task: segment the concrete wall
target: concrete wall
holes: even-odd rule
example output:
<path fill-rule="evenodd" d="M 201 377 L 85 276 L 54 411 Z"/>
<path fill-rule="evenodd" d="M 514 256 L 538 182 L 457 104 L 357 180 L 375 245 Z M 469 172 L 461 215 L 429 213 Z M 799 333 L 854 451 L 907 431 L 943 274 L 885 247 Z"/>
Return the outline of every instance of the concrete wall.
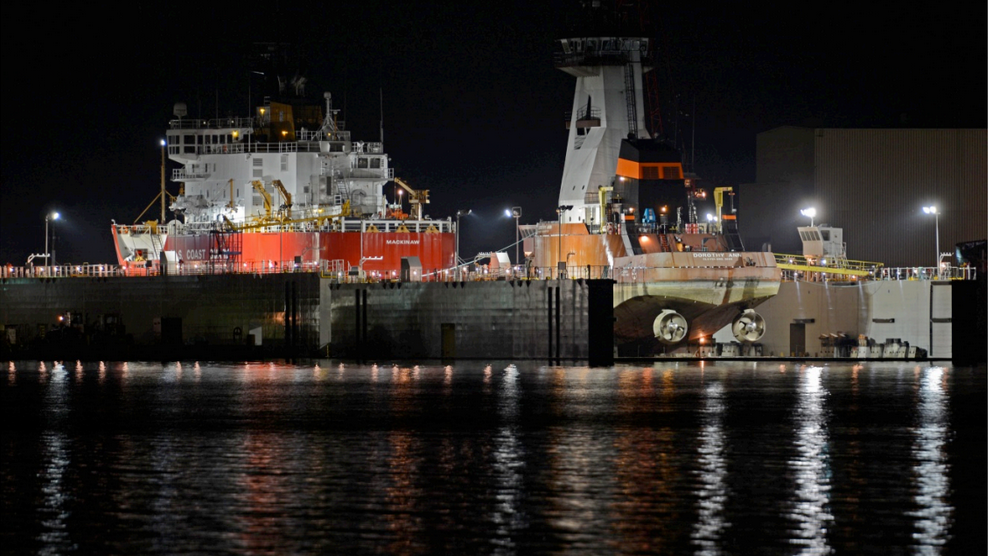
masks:
<path fill-rule="evenodd" d="M 804 322 L 806 352 L 812 357 L 822 350 L 821 335 L 841 332 L 855 338 L 862 334 L 883 344 L 888 338 L 896 338 L 927 350 L 930 357 L 951 358 L 951 282 L 921 281 L 892 281 L 845 284 L 830 282 L 783 282 L 779 294 L 755 308 L 766 319 L 766 332 L 761 341 L 765 355 L 788 356 L 791 352 L 790 324 L 800 321 Z M 716 342 L 734 341 L 730 328 L 726 327 L 713 335 Z"/>
<path fill-rule="evenodd" d="M 0 285 L 0 324 L 7 330 L 14 328 L 15 345 L 24 346 L 38 342 L 43 334 L 57 336 L 62 326 L 59 316 L 71 313 L 79 314 L 84 322 L 72 324 L 85 345 L 90 343 L 105 315 L 115 315 L 123 326 L 123 337 L 116 340 L 139 346 L 158 346 L 171 340 L 177 345 L 245 346 L 251 329 L 260 328 L 262 345 L 283 347 L 286 342 L 286 313 L 290 313 L 293 298 L 299 322 L 293 343 L 301 349 L 317 348 L 319 323 L 318 300 L 318 276 L 313 274 L 273 274 L 269 275 L 233 275 L 177 276 L 142 278 L 69 278 L 47 279 L 28 278 L 6 279 Z"/>
<path fill-rule="evenodd" d="M 108 313 L 118 316 L 126 339 L 137 351 L 113 351 L 100 357 L 167 357 L 181 353 L 181 346 L 198 346 L 197 356 L 243 357 L 245 353 L 220 349 L 246 346 L 250 329 L 261 328 L 263 346 L 280 356 L 290 343 L 298 356 L 316 351 L 327 356 L 370 360 L 444 357 L 443 328 L 454 340 L 446 345 L 448 358 L 593 360 L 594 353 L 613 353 L 613 284 L 609 281 L 555 281 L 436 283 L 336 284 L 312 274 L 259 275 L 241 275 L 87 279 L 0 279 L 0 321 L 5 339 L 12 328 L 16 349 L 36 343 L 45 358 L 52 348 L 75 346 L 51 340 L 58 337 L 60 315 L 77 312 L 84 322 L 74 340 L 83 348 L 96 337 L 93 325 Z M 855 337 L 861 333 L 882 342 L 893 337 L 927 350 L 934 359 L 952 357 L 952 302 L 952 282 L 916 281 L 888 281 L 857 284 L 783 282 L 779 294 L 756 307 L 766 320 L 767 330 L 761 341 L 766 355 L 790 354 L 790 324 L 801 319 L 805 324 L 806 351 L 811 355 L 821 352 L 820 335 L 841 332 Z M 177 343 L 169 343 L 168 320 L 179 323 Z M 734 339 L 728 327 L 715 334 L 715 342 L 730 342 Z M 298 318 L 295 330 L 288 326 L 293 307 Z M 50 337 L 45 343 L 40 340 L 42 330 Z M 272 355 L 258 349 L 257 356 Z M 239 340 L 233 329 L 240 328 Z"/>
<path fill-rule="evenodd" d="M 320 342 L 329 345 L 330 356 L 372 360 L 399 358 L 444 358 L 443 326 L 454 334 L 454 347 L 447 344 L 445 358 L 515 359 L 545 359 L 558 356 L 563 359 L 587 359 L 589 351 L 589 332 L 590 282 L 581 280 L 544 281 L 436 283 L 336 284 L 326 279 L 320 287 L 322 302 L 322 320 L 331 324 L 322 331 Z"/>

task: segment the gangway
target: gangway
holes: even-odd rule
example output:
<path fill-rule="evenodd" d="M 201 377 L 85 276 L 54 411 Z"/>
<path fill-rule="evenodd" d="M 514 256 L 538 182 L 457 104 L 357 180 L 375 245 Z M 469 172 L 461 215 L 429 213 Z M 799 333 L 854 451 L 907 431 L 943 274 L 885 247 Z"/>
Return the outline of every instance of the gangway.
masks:
<path fill-rule="evenodd" d="M 844 260 L 839 264 L 828 265 L 817 263 L 814 259 L 799 255 L 784 254 L 776 253 L 775 257 L 777 267 L 785 271 L 819 273 L 845 279 L 874 278 L 879 275 L 884 264 L 879 262 Z"/>

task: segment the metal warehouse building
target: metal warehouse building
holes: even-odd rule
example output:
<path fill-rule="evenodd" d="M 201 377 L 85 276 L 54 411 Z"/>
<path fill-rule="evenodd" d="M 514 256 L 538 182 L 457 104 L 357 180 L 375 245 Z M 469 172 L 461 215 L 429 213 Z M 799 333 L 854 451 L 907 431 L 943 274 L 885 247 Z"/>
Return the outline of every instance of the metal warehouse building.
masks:
<path fill-rule="evenodd" d="M 937 205 L 939 216 L 940 251 L 951 251 L 957 242 L 985 239 L 988 234 L 988 129 L 839 129 L 780 127 L 757 135 L 756 183 L 740 187 L 741 232 L 747 248 L 758 249 L 769 243 L 776 253 L 802 253 L 796 227 L 810 223 L 799 211 L 812 206 L 818 211 L 814 223 L 843 228 L 848 259 L 884 262 L 887 267 L 935 265 L 937 217 L 923 212 L 923 206 Z"/>

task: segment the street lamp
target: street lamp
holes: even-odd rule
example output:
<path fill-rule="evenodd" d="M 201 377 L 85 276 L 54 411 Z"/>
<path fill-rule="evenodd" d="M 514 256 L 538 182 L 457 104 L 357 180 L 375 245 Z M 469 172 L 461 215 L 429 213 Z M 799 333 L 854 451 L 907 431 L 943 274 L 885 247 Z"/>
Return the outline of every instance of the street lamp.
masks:
<path fill-rule="evenodd" d="M 816 210 L 813 206 L 809 208 L 803 209 L 799 212 L 804 216 L 810 218 L 810 227 L 814 227 L 814 219 L 816 215 Z"/>
<path fill-rule="evenodd" d="M 472 213 L 472 209 L 459 209 L 456 214 L 457 223 L 455 239 L 455 255 L 454 266 L 457 272 L 457 276 L 459 276 L 459 267 L 460 263 L 459 250 L 460 222 L 461 217 Z"/>
<path fill-rule="evenodd" d="M 559 278 L 562 278 L 562 272 L 565 268 L 566 262 L 562 261 L 561 252 L 561 217 L 563 212 L 570 210 L 574 207 L 571 205 L 559 205 L 557 209 L 557 266 L 559 270 Z"/>
<path fill-rule="evenodd" d="M 935 216 L 936 236 L 936 255 L 935 259 L 936 271 L 939 272 L 940 245 L 939 242 L 939 214 L 936 205 L 926 206 L 922 207 L 924 213 L 928 214 L 932 214 Z"/>
<path fill-rule="evenodd" d="M 161 218 L 160 222 L 163 226 L 165 223 L 166 192 L 165 185 L 165 178 L 166 164 L 165 160 L 167 143 L 165 139 L 160 140 L 161 152 L 161 194 Z M 231 203 L 232 205 L 232 198 Z"/>
<path fill-rule="evenodd" d="M 516 243 L 515 241 L 516 251 L 515 264 L 520 265 L 519 250 L 520 233 L 519 230 L 519 220 L 522 213 L 522 207 L 516 206 L 505 210 L 505 217 L 513 217 L 516 221 Z"/>
<path fill-rule="evenodd" d="M 45 252 L 46 276 L 50 274 L 50 268 L 49 237 L 49 222 L 51 221 L 58 220 L 60 216 L 58 212 L 51 212 L 45 216 Z"/>

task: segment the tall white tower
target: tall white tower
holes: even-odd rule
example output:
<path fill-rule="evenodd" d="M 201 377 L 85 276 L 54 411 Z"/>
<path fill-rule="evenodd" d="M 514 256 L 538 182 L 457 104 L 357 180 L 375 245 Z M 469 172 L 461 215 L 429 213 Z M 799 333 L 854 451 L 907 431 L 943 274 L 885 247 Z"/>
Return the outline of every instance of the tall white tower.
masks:
<path fill-rule="evenodd" d="M 574 207 L 561 213 L 563 223 L 581 222 L 600 224 L 598 192 L 600 186 L 612 186 L 616 176 L 622 141 L 626 139 L 650 139 L 645 123 L 645 112 L 642 75 L 651 69 L 651 46 L 649 38 L 620 36 L 596 36 L 559 39 L 554 63 L 556 67 L 577 78 L 572 110 L 567 125 L 569 132 L 565 162 L 559 197 L 559 205 Z"/>

